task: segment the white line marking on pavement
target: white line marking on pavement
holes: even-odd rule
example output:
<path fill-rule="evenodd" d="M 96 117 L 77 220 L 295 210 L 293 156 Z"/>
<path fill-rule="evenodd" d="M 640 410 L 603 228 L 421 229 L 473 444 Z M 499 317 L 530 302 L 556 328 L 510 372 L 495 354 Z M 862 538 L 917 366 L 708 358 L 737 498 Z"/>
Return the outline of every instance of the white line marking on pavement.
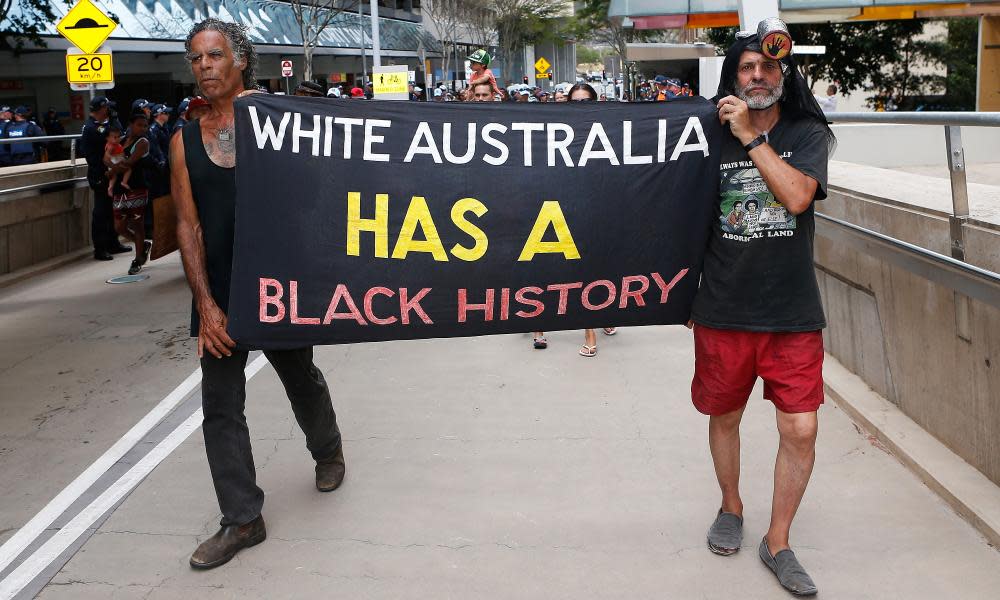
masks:
<path fill-rule="evenodd" d="M 56 559 L 95 521 L 130 491 L 186 438 L 202 420 L 202 412 L 199 408 L 142 459 L 4 579 L 0 584 L 0 599 L 5 600 L 12 597 L 27 585 L 47 566 Z M 56 519 L 109 469 L 150 432 L 157 423 L 201 382 L 201 372 L 198 368 L 105 453 L 61 492 L 0 548 L 0 570 L 6 567 Z M 262 354 L 244 369 L 247 382 L 260 371 L 267 362 L 266 357 Z M 94 513 L 102 505 L 104 509 Z"/>
<path fill-rule="evenodd" d="M 0 572 L 12 562 L 60 515 L 66 510 L 112 466 L 119 460 L 153 429 L 158 422 L 178 405 L 201 381 L 201 370 L 197 369 L 180 384 L 100 457 L 66 487 L 0 548 Z"/>
<path fill-rule="evenodd" d="M 46 567 L 55 560 L 81 535 L 98 519 L 133 489 L 167 456 L 195 430 L 200 426 L 202 419 L 202 410 L 199 408 L 133 467 L 47 541 L 5 579 L 0 584 L 0 599 L 10 600 L 32 581 Z"/>

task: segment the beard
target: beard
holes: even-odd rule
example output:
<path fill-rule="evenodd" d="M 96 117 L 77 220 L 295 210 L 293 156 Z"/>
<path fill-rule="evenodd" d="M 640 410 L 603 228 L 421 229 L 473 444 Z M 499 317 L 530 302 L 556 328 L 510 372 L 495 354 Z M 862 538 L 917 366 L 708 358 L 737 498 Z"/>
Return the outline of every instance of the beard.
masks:
<path fill-rule="evenodd" d="M 763 110 L 769 108 L 782 98 L 783 94 L 783 83 L 784 79 L 782 78 L 777 85 L 772 87 L 760 80 L 753 80 L 745 86 L 736 85 L 735 95 L 747 103 L 749 109 L 754 110 Z M 760 87 L 767 90 L 767 95 L 752 95 L 748 94 L 748 90 L 754 87 Z"/>

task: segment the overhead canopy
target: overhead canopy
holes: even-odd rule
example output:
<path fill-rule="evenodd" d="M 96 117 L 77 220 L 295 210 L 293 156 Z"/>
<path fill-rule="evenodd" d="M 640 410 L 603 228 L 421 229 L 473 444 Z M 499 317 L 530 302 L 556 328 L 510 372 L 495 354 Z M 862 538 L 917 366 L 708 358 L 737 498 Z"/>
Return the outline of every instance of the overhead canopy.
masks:
<path fill-rule="evenodd" d="M 689 44 L 655 43 L 632 43 L 627 45 L 627 60 L 637 62 L 694 59 L 701 57 L 710 57 L 716 55 L 715 46 L 703 43 Z"/>
<path fill-rule="evenodd" d="M 146 40 L 158 42 L 185 40 L 188 32 L 194 24 L 208 17 L 239 23 L 247 27 L 249 36 L 256 45 L 302 46 L 302 36 L 289 3 L 267 0 L 92 0 L 97 7 L 120 23 L 109 39 L 109 42 Z M 420 45 L 429 52 L 441 50 L 439 42 L 425 32 L 420 23 L 380 18 L 380 45 L 383 50 L 415 52 Z M 319 48 L 360 48 L 363 36 L 365 47 L 371 47 L 370 16 L 359 18 L 355 11 L 338 15 L 320 37 Z M 52 2 L 50 6 L 59 21 L 72 7 L 62 2 Z M 43 30 L 42 35 L 51 36 L 58 35 L 54 21 Z M 0 29 L 11 30 L 10 20 L 0 23 Z M 19 15 L 19 8 L 17 3 L 10 10 L 10 16 Z"/>
<path fill-rule="evenodd" d="M 964 0 L 960 1 L 942 0 L 931 5 L 915 3 L 911 0 L 778 0 L 782 18 L 789 22 L 821 22 L 871 18 L 913 18 L 913 12 L 935 7 L 986 5 L 997 0 Z M 697 15 L 707 13 L 736 13 L 739 8 L 739 0 L 611 0 L 608 15 L 613 18 L 628 18 L 633 20 L 639 28 L 643 28 L 647 18 L 677 15 Z M 688 23 L 671 26 L 676 27 L 693 26 Z M 904 7 L 913 7 L 908 10 Z"/>

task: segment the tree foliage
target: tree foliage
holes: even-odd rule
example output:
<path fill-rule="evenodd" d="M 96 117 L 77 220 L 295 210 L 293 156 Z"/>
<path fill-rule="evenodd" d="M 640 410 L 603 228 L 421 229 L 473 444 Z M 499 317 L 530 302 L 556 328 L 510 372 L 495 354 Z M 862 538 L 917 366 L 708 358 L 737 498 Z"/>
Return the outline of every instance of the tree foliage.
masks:
<path fill-rule="evenodd" d="M 944 96 L 940 101 L 940 106 L 947 110 L 976 110 L 977 61 L 978 45 L 978 18 L 963 18 L 947 20 L 947 34 L 942 38 L 933 41 L 930 50 L 945 68 L 945 75 L 935 75 L 934 86 L 944 90 Z"/>
<path fill-rule="evenodd" d="M 928 21 L 915 19 L 822 24 L 794 24 L 789 26 L 789 31 L 796 45 L 825 45 L 826 53 L 822 55 L 804 55 L 797 59 L 810 87 L 817 80 L 833 81 L 845 95 L 855 91 L 874 92 L 867 100 L 872 104 L 889 97 L 903 109 L 916 96 L 940 91 L 946 87 L 960 89 L 962 81 L 975 80 L 975 33 L 960 26 L 953 29 L 950 24 L 948 40 L 932 40 L 923 35 Z M 719 49 L 721 55 L 734 38 L 735 28 L 709 29 L 708 37 Z M 949 76 L 944 77 L 933 72 L 943 64 L 948 68 Z"/>
<path fill-rule="evenodd" d="M 288 0 L 301 34 L 304 54 L 304 68 L 303 79 L 309 81 L 313 78 L 312 65 L 313 53 L 323 33 L 342 12 L 356 9 L 358 5 L 358 0 Z"/>
<path fill-rule="evenodd" d="M 627 54 L 627 44 L 648 41 L 657 34 L 648 30 L 639 30 L 623 27 L 620 21 L 613 20 L 608 17 L 608 12 L 611 0 L 582 0 L 578 5 L 573 25 L 574 32 L 581 38 L 590 40 L 602 45 L 610 46 L 624 64 Z"/>
<path fill-rule="evenodd" d="M 504 81 L 513 81 L 515 78 L 512 72 L 514 57 L 518 49 L 527 44 L 532 44 L 561 36 L 564 32 L 560 28 L 557 18 L 561 16 L 564 3 L 560 0 L 492 0 L 499 45 L 503 59 L 503 69 L 502 76 Z"/>
<path fill-rule="evenodd" d="M 422 14 L 428 18 L 434 26 L 437 37 L 442 45 L 441 65 L 443 75 L 447 77 L 454 48 L 458 40 L 460 29 L 465 23 L 464 19 L 467 0 L 425 0 L 421 8 Z"/>
<path fill-rule="evenodd" d="M 44 0 L 0 0 L 0 22 L 4 26 L 0 31 L 0 48 L 17 51 L 21 50 L 26 42 L 30 42 L 41 47 L 48 47 L 40 35 L 45 31 L 46 26 L 56 21 L 56 16 L 52 9 L 51 2 Z"/>

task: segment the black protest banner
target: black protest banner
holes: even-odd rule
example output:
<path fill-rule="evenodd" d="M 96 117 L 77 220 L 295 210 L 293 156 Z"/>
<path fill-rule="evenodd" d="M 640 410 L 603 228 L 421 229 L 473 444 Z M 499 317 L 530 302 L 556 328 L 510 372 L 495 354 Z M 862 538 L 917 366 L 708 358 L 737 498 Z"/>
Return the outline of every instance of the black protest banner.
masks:
<path fill-rule="evenodd" d="M 229 321 L 230 335 L 246 345 L 266 349 L 368 341 L 686 322 L 697 285 L 718 185 L 720 127 L 714 106 L 699 97 L 660 104 L 575 103 L 541 104 L 375 102 L 284 97 L 256 94 L 236 102 L 237 162 L 237 217 Z"/>

